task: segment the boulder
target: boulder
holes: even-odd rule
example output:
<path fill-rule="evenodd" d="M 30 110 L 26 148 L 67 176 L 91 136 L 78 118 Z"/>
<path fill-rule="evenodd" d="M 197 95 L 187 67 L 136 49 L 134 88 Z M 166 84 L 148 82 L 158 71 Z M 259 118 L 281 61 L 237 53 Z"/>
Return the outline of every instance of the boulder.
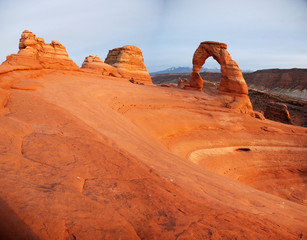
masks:
<path fill-rule="evenodd" d="M 87 71 L 88 71 L 100 74 L 107 76 L 122 77 L 117 70 L 117 69 L 110 65 L 105 63 L 97 56 L 94 57 L 90 55 L 87 57 L 86 57 L 83 63 L 81 68 Z"/>
<path fill-rule="evenodd" d="M 262 113 L 258 112 L 259 111 L 254 111 L 255 116 L 254 117 L 261 120 L 265 120 L 265 118 Z"/>
<path fill-rule="evenodd" d="M 144 83 L 139 81 L 134 80 L 134 78 L 132 78 L 128 81 L 134 84 L 143 85 L 144 85 Z"/>
<path fill-rule="evenodd" d="M 117 48 L 110 50 L 105 60 L 105 63 L 109 64 L 116 68 L 121 75 L 125 78 L 130 79 L 141 82 L 145 84 L 152 84 L 152 81 L 144 63 L 142 52 L 138 47 L 130 45 L 119 48 Z"/>
<path fill-rule="evenodd" d="M 79 70 L 79 68 L 69 57 L 65 47 L 59 42 L 54 40 L 49 44 L 45 44 L 44 39 L 38 37 L 33 33 L 27 30 L 22 33 L 19 44 L 19 50 L 18 54 L 12 54 L 8 56 L 6 61 L 1 65 L 1 68 L 9 70 L 20 69 L 43 69 L 41 68 L 50 69 L 76 70 Z"/>
<path fill-rule="evenodd" d="M 179 76 L 177 83 L 177 87 L 181 89 L 184 88 L 185 84 L 189 83 L 188 82 L 188 79 L 187 78 L 183 78 L 183 79 L 180 77 Z"/>

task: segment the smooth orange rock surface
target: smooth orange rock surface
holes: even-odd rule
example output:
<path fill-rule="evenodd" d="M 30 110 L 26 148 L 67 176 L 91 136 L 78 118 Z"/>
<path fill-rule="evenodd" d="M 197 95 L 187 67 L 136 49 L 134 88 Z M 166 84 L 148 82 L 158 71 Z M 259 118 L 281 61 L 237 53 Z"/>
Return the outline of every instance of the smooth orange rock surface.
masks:
<path fill-rule="evenodd" d="M 199 72 L 207 59 L 212 56 L 221 66 L 221 76 L 219 90 L 219 94 L 224 95 L 237 96 L 229 100 L 227 104 L 233 108 L 240 108 L 244 112 L 248 112 L 252 111 L 252 106 L 249 99 L 248 95 L 248 88 L 244 79 L 241 71 L 238 65 L 231 57 L 227 50 L 227 46 L 225 43 L 221 43 L 212 41 L 206 41 L 201 43 L 195 52 L 193 56 L 193 70 L 190 77 L 190 81 L 188 85 L 186 85 L 185 89 L 189 89 L 202 90 L 203 86 L 203 80 L 200 75 Z M 234 104 L 233 102 L 238 102 Z"/>
<path fill-rule="evenodd" d="M 10 92 L 9 92 L 5 90 L 0 88 L 0 115 L 2 110 L 3 110 L 7 103 L 10 95 Z"/>
<path fill-rule="evenodd" d="M 82 72 L 45 69 L 41 70 L 14 71 L 0 74 L 0 84 L 10 95 L 5 107 L 8 111 L 0 116 L 0 235 L 2 239 L 306 239 L 307 200 L 306 189 L 307 152 L 306 148 L 307 134 L 305 128 L 264 120 L 260 120 L 226 107 L 219 96 L 213 96 L 202 92 L 186 91 L 176 88 L 162 88 L 150 85 L 137 85 L 123 79 Z"/>
<path fill-rule="evenodd" d="M 50 69 L 79 70 L 79 68 L 69 57 L 64 46 L 57 41 L 53 40 L 51 44 L 45 44 L 44 39 L 42 38 L 36 37 L 36 35 L 26 29 L 22 34 L 20 39 L 19 46 L 19 50 L 18 54 L 12 54 L 8 56 L 6 61 L 1 64 L 0 69 L 0 73 L 12 70 L 19 69 L 41 69 L 43 68 Z"/>
<path fill-rule="evenodd" d="M 82 65 L 82 69 L 107 76 L 121 77 L 122 76 L 118 73 L 117 69 L 110 65 L 105 63 L 97 56 L 94 57 L 90 55 L 91 56 L 86 57 Z"/>
<path fill-rule="evenodd" d="M 115 67 L 124 78 L 131 79 L 141 82 L 145 84 L 152 84 L 152 81 L 144 63 L 142 52 L 137 46 L 128 45 L 123 47 L 110 50 L 105 60 L 105 63 L 109 64 Z"/>

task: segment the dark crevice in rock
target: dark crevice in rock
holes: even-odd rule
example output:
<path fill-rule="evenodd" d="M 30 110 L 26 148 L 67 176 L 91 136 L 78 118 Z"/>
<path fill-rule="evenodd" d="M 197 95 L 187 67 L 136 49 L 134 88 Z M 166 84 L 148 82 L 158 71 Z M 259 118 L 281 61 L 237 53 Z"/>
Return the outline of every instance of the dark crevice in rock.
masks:
<path fill-rule="evenodd" d="M 234 151 L 244 151 L 247 152 L 252 150 L 249 148 L 238 148 Z"/>

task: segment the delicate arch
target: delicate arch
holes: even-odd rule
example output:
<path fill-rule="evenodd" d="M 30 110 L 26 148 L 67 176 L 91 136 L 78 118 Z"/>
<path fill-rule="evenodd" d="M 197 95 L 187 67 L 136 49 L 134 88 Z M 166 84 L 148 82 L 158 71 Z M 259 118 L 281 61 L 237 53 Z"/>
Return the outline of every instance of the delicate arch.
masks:
<path fill-rule="evenodd" d="M 240 69 L 236 62 L 232 58 L 227 50 L 227 45 L 223 43 L 215 42 L 211 41 L 207 41 L 201 43 L 195 52 L 193 56 L 193 70 L 190 77 L 190 82 L 188 88 L 193 88 L 198 90 L 202 90 L 203 80 L 199 73 L 208 57 L 212 56 L 221 66 L 221 78 L 220 82 L 219 93 L 224 93 L 241 94 L 246 95 L 248 94 L 248 90 L 247 86 Z"/>

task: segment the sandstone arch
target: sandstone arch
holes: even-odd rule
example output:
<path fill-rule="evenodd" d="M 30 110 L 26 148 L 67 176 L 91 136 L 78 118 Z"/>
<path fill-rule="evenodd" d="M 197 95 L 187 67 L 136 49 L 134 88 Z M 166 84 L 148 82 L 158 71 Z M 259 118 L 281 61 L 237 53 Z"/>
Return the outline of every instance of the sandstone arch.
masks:
<path fill-rule="evenodd" d="M 227 46 L 225 43 L 221 43 L 212 41 L 206 41 L 201 43 L 195 52 L 193 58 L 193 70 L 190 77 L 190 82 L 187 88 L 190 88 L 198 90 L 202 90 L 203 85 L 203 81 L 199 73 L 199 72 L 207 59 L 212 56 L 221 66 L 221 77 L 219 91 L 220 94 L 231 94 L 248 95 L 248 88 L 244 79 L 241 71 L 238 65 L 231 57 L 227 50 Z"/>
<path fill-rule="evenodd" d="M 242 113 L 248 113 L 254 116 L 254 113 L 252 109 L 252 105 L 248 96 L 248 88 L 241 71 L 238 65 L 231 57 L 227 50 L 227 46 L 225 43 L 221 43 L 212 41 L 206 41 L 201 43 L 195 52 L 193 56 L 193 68 L 192 72 L 190 76 L 190 80 L 189 84 L 185 86 L 185 89 L 189 89 L 201 91 L 203 87 L 203 80 L 200 75 L 199 72 L 207 59 L 212 56 L 221 66 L 221 77 L 219 89 L 220 100 L 223 106 L 234 109 L 238 109 Z"/>

